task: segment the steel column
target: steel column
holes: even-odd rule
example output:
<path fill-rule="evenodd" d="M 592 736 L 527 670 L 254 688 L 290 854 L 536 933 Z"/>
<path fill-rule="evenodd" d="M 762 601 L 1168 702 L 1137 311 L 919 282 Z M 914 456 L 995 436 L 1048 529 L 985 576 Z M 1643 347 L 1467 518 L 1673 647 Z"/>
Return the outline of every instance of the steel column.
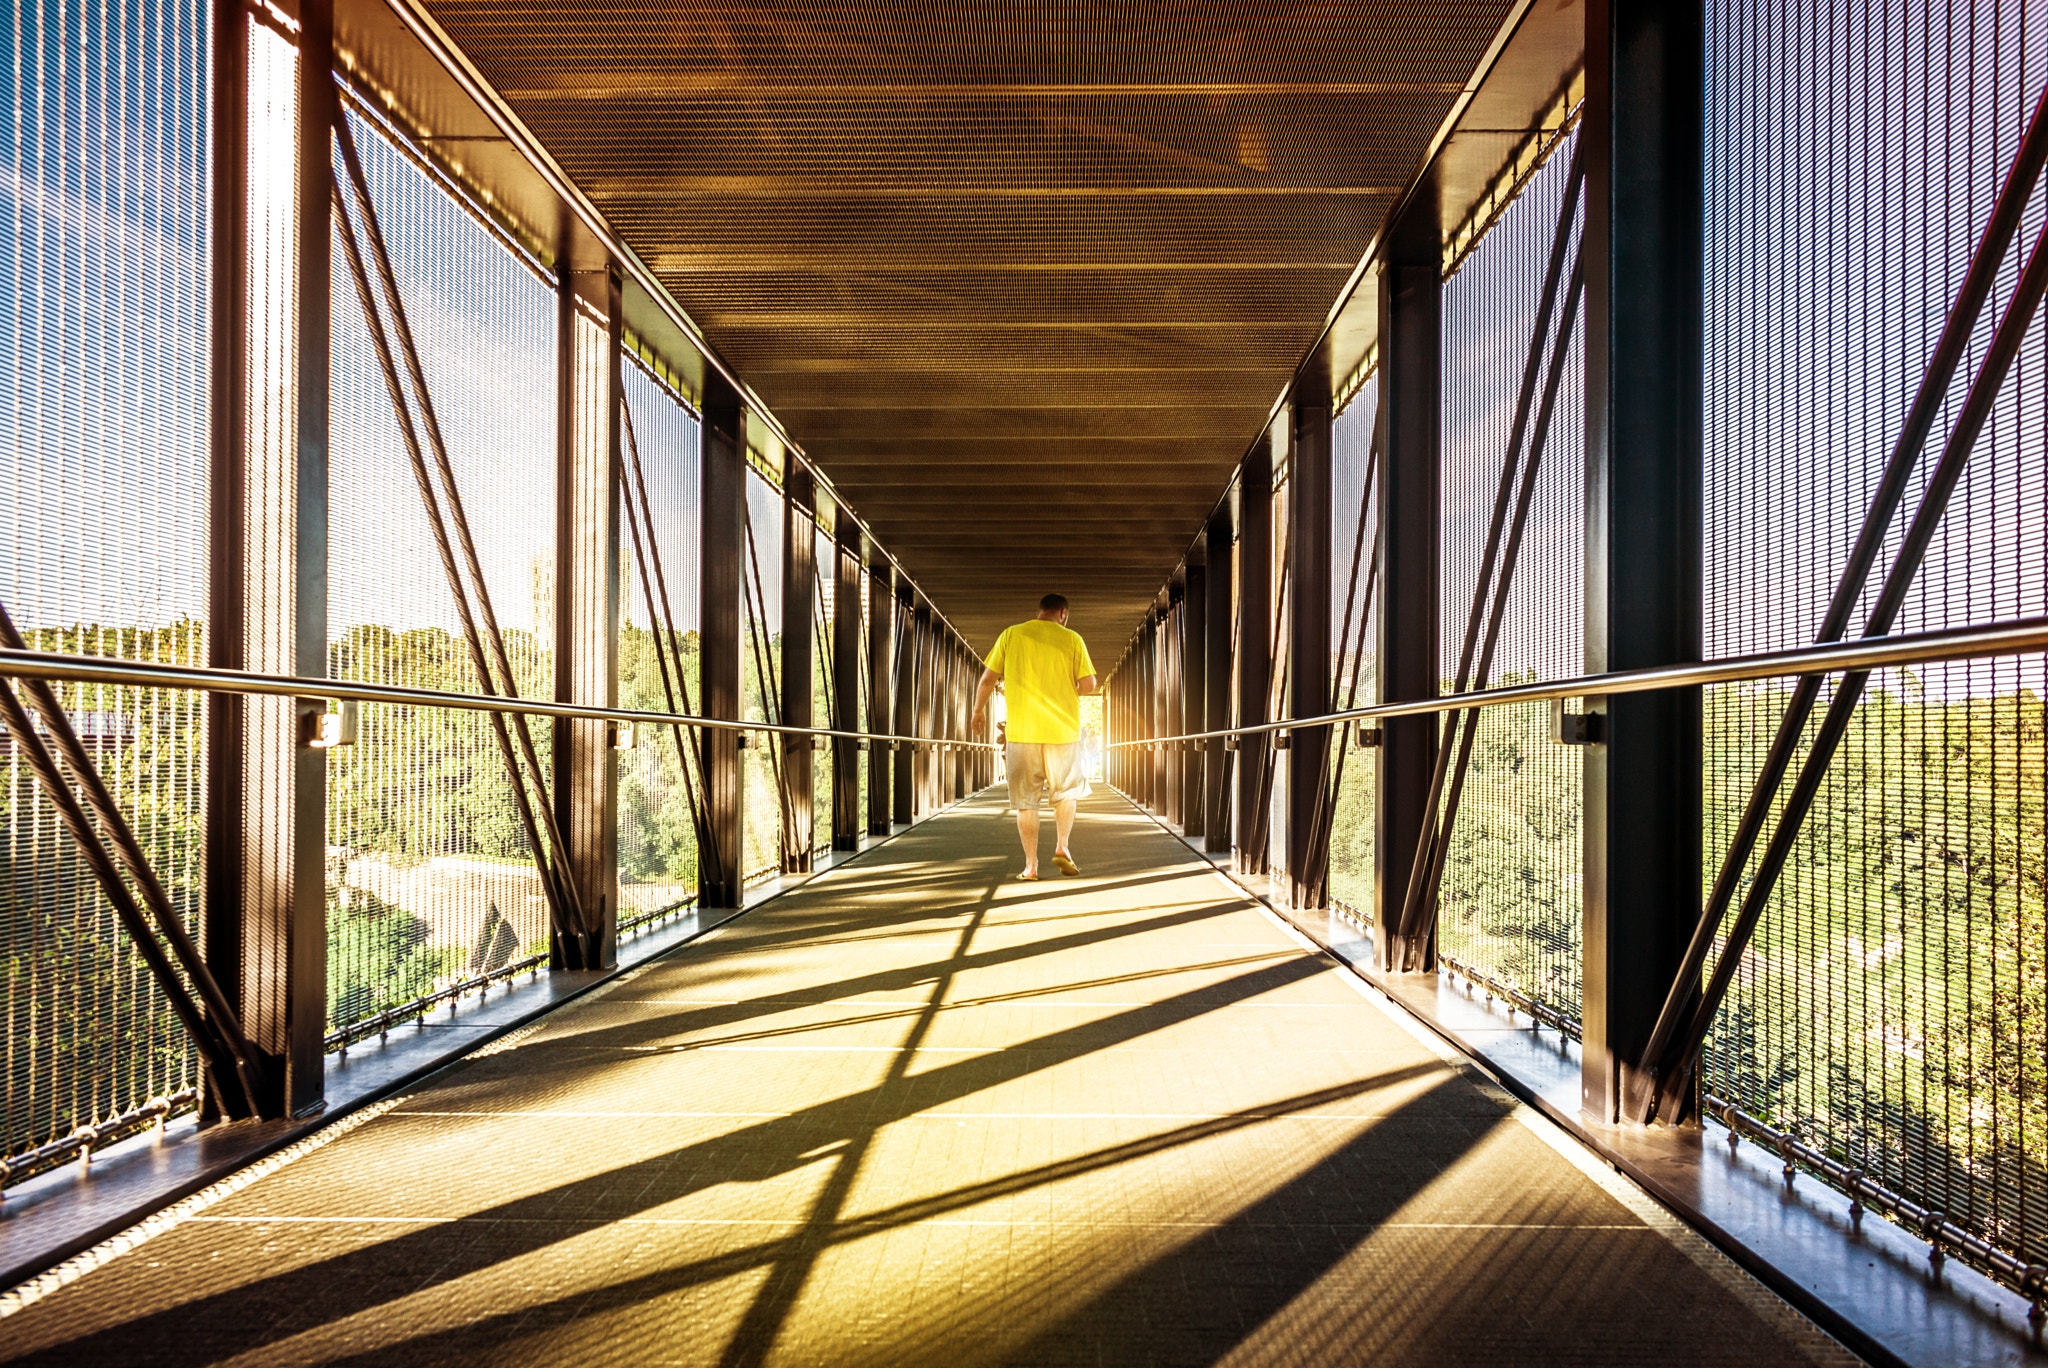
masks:
<path fill-rule="evenodd" d="M 1227 503 L 1213 512 L 1204 534 L 1206 579 L 1206 644 L 1204 652 L 1204 705 L 1202 730 L 1217 731 L 1230 725 L 1231 682 L 1234 664 L 1232 650 L 1232 536 L 1230 512 Z M 1221 738 L 1206 742 L 1203 754 L 1204 850 L 1210 853 L 1228 853 L 1231 847 L 1231 795 L 1228 788 L 1229 752 Z"/>
<path fill-rule="evenodd" d="M 707 372 L 701 413 L 700 546 L 700 705 L 706 717 L 735 720 L 743 718 L 743 654 L 742 631 L 746 511 L 746 471 L 743 442 L 743 411 L 738 393 L 716 372 Z M 704 800 L 712 850 L 700 853 L 700 904 L 707 907 L 739 907 L 743 889 L 742 775 L 736 733 L 708 728 L 703 735 Z"/>
<path fill-rule="evenodd" d="M 781 607 L 780 716 L 784 725 L 800 727 L 814 726 L 815 641 L 813 603 L 816 564 L 815 481 L 809 470 L 793 464 L 784 477 Z M 782 866 L 784 873 L 808 873 L 812 867 L 815 842 L 815 754 L 813 737 L 784 734 L 768 739 L 781 748 L 787 830 L 783 841 Z"/>
<path fill-rule="evenodd" d="M 1184 718 L 1183 672 L 1184 666 L 1183 637 L 1185 623 L 1183 591 L 1176 587 L 1170 591 L 1171 606 L 1161 625 L 1165 667 L 1162 671 L 1162 699 L 1164 707 L 1163 735 L 1171 737 L 1185 733 Z M 1162 768 L 1165 784 L 1161 807 L 1169 823 L 1180 826 L 1185 820 L 1183 781 L 1183 743 L 1169 742 L 1162 754 Z"/>
<path fill-rule="evenodd" d="M 331 123 L 334 111 L 331 2 L 313 0 L 301 9 L 295 176 L 283 186 L 250 183 L 249 16 L 242 4 L 221 0 L 212 16 L 217 58 L 213 112 L 213 313 L 210 460 L 212 552 L 207 662 L 219 668 L 326 675 Z M 302 744 L 322 701 L 211 696 L 206 704 L 209 742 L 204 940 L 206 960 L 262 1065 L 254 1106 L 263 1117 L 304 1114 L 323 1101 L 326 1000 L 325 755 Z M 248 272 L 250 195 L 263 194 L 294 222 L 293 271 Z M 263 361 L 249 339 L 258 314 L 266 327 L 295 326 L 292 358 L 275 372 L 249 373 Z M 208 1088 L 205 1121 L 219 1120 L 212 1102 L 240 1085 Z M 249 417 L 252 398 L 269 421 L 253 429 Z"/>
<path fill-rule="evenodd" d="M 1390 233 L 1379 285 L 1380 406 L 1382 477 L 1377 536 L 1381 562 L 1373 611 L 1378 630 L 1376 698 L 1383 703 L 1436 697 L 1440 685 L 1439 632 L 1441 349 L 1441 232 L 1435 188 L 1424 185 Z M 1411 937 L 1400 933 L 1399 918 L 1425 819 L 1436 745 L 1437 719 L 1425 716 L 1387 720 L 1375 758 L 1374 926 L 1380 968 L 1392 971 L 1434 971 L 1434 917 Z"/>
<path fill-rule="evenodd" d="M 869 706 L 868 731 L 880 734 L 895 730 L 895 597 L 891 567 L 885 562 L 870 566 L 868 598 Z M 892 750 L 888 741 L 872 740 L 868 743 L 867 831 L 871 836 L 886 837 L 891 831 L 892 785 Z"/>
<path fill-rule="evenodd" d="M 1702 417 L 1705 25 L 1702 6 L 1633 0 L 1590 0 L 1586 16 L 1587 92 L 1582 133 L 1586 162 L 1586 669 L 1593 673 L 1699 660 L 1702 646 Z M 1604 719 L 1584 758 L 1584 965 L 1582 1106 L 1596 1124 L 1619 1117 L 1625 1064 L 1639 1060 L 1698 916 L 1701 896 L 1701 715 L 1698 689 L 1588 700 Z"/>
<path fill-rule="evenodd" d="M 1150 754 L 1151 763 L 1148 778 L 1148 804 L 1154 813 L 1166 817 L 1168 813 L 1169 773 L 1169 747 L 1162 739 L 1173 734 L 1169 724 L 1167 692 L 1170 672 L 1167 650 L 1167 625 L 1171 606 L 1156 610 L 1147 623 L 1147 666 L 1149 674 L 1149 709 L 1151 733 L 1156 743 Z"/>
<path fill-rule="evenodd" d="M 619 277 L 615 271 L 577 272 L 565 251 L 558 266 L 557 488 L 555 542 L 553 697 L 558 702 L 616 706 L 619 536 L 618 521 L 622 312 Z M 557 719 L 552 723 L 551 782 L 555 822 L 566 846 L 565 876 L 575 882 L 590 928 L 581 934 L 553 933 L 550 955 L 551 969 L 603 969 L 615 961 L 617 759 L 606 723 L 588 719 Z M 604 324 L 597 337 L 579 310 L 580 287 L 593 289 L 580 306 L 601 308 Z"/>
<path fill-rule="evenodd" d="M 864 730 L 859 702 L 863 688 L 860 663 L 860 637 L 862 625 L 861 534 L 852 516 L 842 507 L 835 518 L 835 579 L 832 628 L 833 729 L 843 731 Z M 860 791 L 860 742 L 837 737 L 832 744 L 834 809 L 832 846 L 836 850 L 851 851 L 860 849 L 862 826 Z"/>
<path fill-rule="evenodd" d="M 1332 413 L 1326 402 L 1296 403 L 1291 410 L 1289 526 L 1288 546 L 1290 590 L 1288 710 L 1291 717 L 1314 717 L 1330 710 L 1330 669 L 1332 460 Z M 1329 801 L 1331 728 L 1327 725 L 1290 730 L 1286 823 L 1287 887 L 1291 907 L 1320 909 L 1328 902 L 1328 845 L 1320 836 Z"/>
<path fill-rule="evenodd" d="M 1206 565 L 1190 564 L 1187 568 L 1183 604 L 1182 679 L 1184 731 L 1207 731 L 1207 656 L 1209 642 Z M 1183 756 L 1182 775 L 1181 821 L 1183 834 L 1190 837 L 1206 834 L 1205 767 L 1207 752 L 1220 749 L 1220 741 L 1199 742 Z"/>
<path fill-rule="evenodd" d="M 1271 670 L 1271 558 L 1272 449 L 1270 435 L 1259 442 L 1240 467 L 1238 509 L 1238 593 L 1236 674 L 1239 726 L 1267 723 Z M 1236 808 L 1233 844 L 1237 872 L 1249 875 L 1266 874 L 1269 865 L 1265 826 L 1258 811 L 1269 740 L 1264 734 L 1240 737 L 1237 758 Z"/>
<path fill-rule="evenodd" d="M 933 744 L 938 664 L 937 641 L 931 606 L 920 598 L 913 609 L 913 640 L 916 646 L 915 705 L 913 730 L 914 792 L 914 820 L 921 820 L 930 815 L 936 806 L 937 788 L 937 752 Z"/>
<path fill-rule="evenodd" d="M 916 819 L 916 702 L 919 635 L 912 610 L 913 592 L 907 584 L 898 589 L 899 598 L 895 610 L 899 628 L 895 654 L 897 665 L 894 682 L 892 734 L 897 738 L 892 747 L 891 803 L 894 823 L 908 825 Z"/>

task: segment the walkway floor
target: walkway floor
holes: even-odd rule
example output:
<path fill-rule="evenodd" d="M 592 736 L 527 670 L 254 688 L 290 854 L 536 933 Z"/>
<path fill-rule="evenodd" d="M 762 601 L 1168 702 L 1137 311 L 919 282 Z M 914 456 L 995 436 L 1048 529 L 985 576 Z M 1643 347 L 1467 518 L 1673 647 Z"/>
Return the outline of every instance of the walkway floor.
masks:
<path fill-rule="evenodd" d="M 478 1055 L 3 1322 L 0 1359 L 47 1364 L 882 1364 L 1782 1364 L 1854 1361 L 1811 1325 L 1468 1068 L 1449 1063 L 1347 977 L 1299 946 L 1122 799 L 1091 799 L 1076 841 L 1083 877 L 1021 884 L 1013 830 L 994 799 L 972 801 Z"/>

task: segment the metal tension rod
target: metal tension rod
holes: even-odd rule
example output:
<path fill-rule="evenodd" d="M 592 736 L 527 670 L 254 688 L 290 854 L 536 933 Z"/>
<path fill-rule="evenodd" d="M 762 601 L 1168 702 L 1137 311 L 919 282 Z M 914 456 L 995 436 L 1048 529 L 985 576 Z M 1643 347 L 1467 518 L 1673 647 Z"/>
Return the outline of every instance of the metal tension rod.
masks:
<path fill-rule="evenodd" d="M 1279 548 L 1280 572 L 1271 614 L 1267 659 L 1269 663 L 1278 657 L 1283 624 L 1286 620 L 1288 583 L 1291 560 L 1290 544 L 1291 526 L 1283 526 Z M 1254 812 L 1255 849 L 1269 846 L 1272 790 L 1277 771 L 1277 746 L 1267 745 L 1262 756 L 1257 801 Z M 1270 718 L 1279 712 L 1287 696 L 1287 674 L 1290 661 L 1283 660 L 1268 683 L 1266 715 Z M 1174 738 L 1155 738 L 1156 744 L 1175 744 Z M 1296 724 L 1296 719 L 1288 719 L 1288 724 Z"/>
<path fill-rule="evenodd" d="M 1695 997 L 1701 974 L 1817 699 L 1824 675 L 1805 674 L 1795 688 L 1638 1066 L 1624 1069 L 1623 1115 L 1635 1123 L 1684 1119 L 1705 1036 L 1822 779 L 1869 672 L 1845 674 L 1778 824 L 1706 991 Z M 1817 636 L 1816 645 L 1842 640 L 2001 268 L 2021 225 L 2021 216 L 2048 159 L 2048 85 L 2044 88 L 1914 399 Z M 1981 367 L 1863 635 L 1886 636 L 2040 296 L 2028 286 L 2043 249 L 2039 241 Z"/>
<path fill-rule="evenodd" d="M 69 783 L 11 685 L 0 679 L 0 714 L 18 752 L 26 757 L 57 813 L 185 1029 L 208 1064 L 207 1082 L 222 1116 L 240 1120 L 258 1116 L 268 1077 L 265 1062 L 245 1035 L 238 1016 L 191 939 L 140 844 L 70 724 L 68 714 L 45 681 L 24 678 L 20 685 L 72 775 Z M 23 651 L 27 644 L 4 607 L 0 604 L 0 644 Z"/>
<path fill-rule="evenodd" d="M 1534 433 L 1522 477 L 1498 583 L 1490 608 L 1485 638 L 1472 683 L 1474 691 L 1484 691 L 1507 608 L 1507 600 L 1550 427 L 1583 286 L 1581 265 L 1575 263 Z M 1453 830 L 1479 727 L 1480 713 L 1475 707 L 1450 716 L 1463 721 L 1456 760 L 1442 810 L 1433 823 L 1436 831 L 1411 921 L 1407 922 L 1407 945 L 1415 945 L 1423 923 L 1434 915 Z"/>
<path fill-rule="evenodd" d="M 620 408 L 628 462 L 619 466 L 619 482 L 655 639 L 654 646 L 665 697 L 671 712 L 692 713 L 675 622 L 654 530 L 654 516 L 628 400 L 621 393 Z M 696 732 L 679 721 L 671 727 L 702 866 L 706 859 L 717 876 L 723 869 L 700 797 L 700 783 L 690 772 L 693 753 L 699 777 L 703 767 L 701 745 Z M 641 519 L 647 525 L 646 544 L 642 544 Z M 713 877 L 712 884 L 722 884 L 722 877 Z M 675 654 L 672 677 L 670 655 Z"/>
<path fill-rule="evenodd" d="M 447 527 L 393 357 L 389 335 L 365 266 L 355 224 L 338 178 L 330 181 L 344 251 L 453 596 L 482 692 L 498 693 L 449 539 Z M 455 524 L 504 681 L 504 696 L 517 697 L 516 681 L 492 607 L 416 349 L 347 120 L 339 118 L 333 128 L 364 218 L 364 230 L 374 252 L 397 332 L 450 505 L 447 518 Z M 507 769 L 520 818 L 559 933 L 583 937 L 590 933 L 574 881 L 566 873 L 566 846 L 554 818 L 526 717 L 514 713 L 510 725 L 541 800 L 537 817 L 503 715 L 494 716 L 493 726 Z"/>
<path fill-rule="evenodd" d="M 1351 633 L 1354 607 L 1366 605 L 1358 611 L 1359 647 L 1363 648 L 1377 570 L 1378 535 L 1376 527 L 1369 559 L 1364 561 L 1367 575 L 1363 600 L 1358 595 L 1358 579 L 1365 547 L 1365 537 L 1381 451 L 1379 424 L 1375 424 L 1369 446 L 1346 592 L 1344 616 L 1336 658 L 1341 663 L 1351 660 Z M 1311 867 L 1325 867 L 1333 834 L 1334 816 L 1345 772 L 1351 723 L 1345 722 L 1339 730 L 1332 781 L 1318 793 L 1318 805 L 1312 816 Z M 1340 681 L 1332 679 L 1328 708 L 1333 713 L 1355 706 L 1359 685 L 1358 670 L 1353 663 L 1348 688 L 1340 699 Z"/>
<path fill-rule="evenodd" d="M 1553 344 L 1553 319 L 1584 177 L 1582 144 L 1575 144 L 1549 255 L 1491 515 L 1455 679 L 1454 693 L 1484 687 L 1486 665 L 1481 665 L 1476 685 L 1472 671 L 1483 628 L 1487 638 L 1489 663 L 1512 576 L 1512 551 L 1494 582 L 1509 508 L 1526 465 L 1516 516 L 1518 538 L 1555 395 L 1581 281 L 1579 266 L 1573 265 L 1571 292 Z M 1398 919 L 1405 969 L 1412 968 L 1421 927 L 1433 912 L 1456 810 L 1479 719 L 1475 710 L 1446 713 L 1434 760 L 1422 827 Z M 1525 461 L 1524 444 L 1546 354 L 1552 354 L 1541 419 Z M 1448 811 L 1440 810 L 1453 751 L 1458 755 L 1458 773 Z M 1462 727 L 1465 740 L 1454 747 Z"/>
<path fill-rule="evenodd" d="M 756 660 L 764 716 L 781 725 L 781 686 L 773 657 L 767 652 L 763 639 L 767 617 L 765 590 L 760 570 L 749 501 L 743 500 L 745 519 L 745 542 L 753 592 L 748 606 L 747 625 L 751 648 Z M 764 748 L 769 761 L 781 818 L 778 842 L 778 867 L 787 867 L 792 853 L 789 843 L 794 824 L 792 802 L 785 779 L 781 745 L 771 745 Z M 757 616 L 751 609 L 756 602 L 760 608 Z"/>

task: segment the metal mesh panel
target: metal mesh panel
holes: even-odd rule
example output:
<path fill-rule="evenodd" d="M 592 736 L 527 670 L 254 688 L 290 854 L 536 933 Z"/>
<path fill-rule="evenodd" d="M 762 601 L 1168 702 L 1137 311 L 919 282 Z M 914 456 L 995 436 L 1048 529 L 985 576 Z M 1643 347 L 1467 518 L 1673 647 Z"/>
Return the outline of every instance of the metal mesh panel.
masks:
<path fill-rule="evenodd" d="M 834 715 L 830 704 L 834 689 L 831 678 L 834 636 L 833 629 L 838 553 L 832 535 L 818 530 L 814 543 L 813 631 L 814 635 L 812 679 L 813 725 L 832 727 Z M 834 787 L 830 750 L 814 752 L 813 851 L 828 850 L 832 847 Z"/>
<path fill-rule="evenodd" d="M 860 587 L 859 682 L 859 703 L 855 718 L 860 730 L 872 733 L 887 730 L 884 719 L 877 717 L 872 687 L 872 656 L 870 634 L 872 618 L 872 573 L 863 565 L 858 577 Z M 855 768 L 859 787 L 859 825 L 862 832 L 869 831 L 871 794 L 867 756 L 863 753 L 858 755 Z M 871 741 L 865 745 L 874 746 L 882 743 Z"/>
<path fill-rule="evenodd" d="M 1377 539 L 1378 489 L 1367 489 L 1369 456 L 1377 413 L 1377 386 L 1370 383 L 1332 423 L 1332 699 L 1339 709 L 1374 702 L 1378 621 L 1369 589 Z M 1372 907 L 1372 876 L 1375 848 L 1374 767 L 1371 755 L 1348 750 L 1359 733 L 1356 726 L 1339 731 L 1331 760 L 1335 807 L 1329 846 L 1331 896 L 1357 913 Z"/>
<path fill-rule="evenodd" d="M 207 5 L 172 1 L 122 7 L 65 6 L 18 9 L 0 39 L 0 391 L 0 595 L 33 648 L 204 665 L 209 256 L 207 91 L 210 75 Z M 0 965 L 4 965 L 5 1041 L 0 1046 L 0 1154 L 10 1154 L 196 1083 L 197 1065 L 185 1037 L 25 766 L 0 737 Z M 182 914 L 195 918 L 202 898 L 202 701 L 189 693 L 60 685 L 55 688 Z"/>
<path fill-rule="evenodd" d="M 1483 709 L 1449 842 L 1439 897 L 1439 946 L 1450 959 L 1508 982 L 1575 1021 L 1579 1015 L 1582 983 L 1582 753 L 1549 740 L 1547 703 Z M 1569 174 L 1574 136 L 1568 134 L 1443 289 L 1442 668 L 1447 692 L 1455 681 L 1496 507 L 1504 514 L 1491 583 L 1502 575 L 1522 477 L 1511 482 L 1504 507 L 1496 504 Z M 1508 587 L 1496 650 L 1484 682 L 1488 687 L 1580 674 L 1583 662 L 1584 399 L 1581 316 L 1575 323 Z M 1547 333 L 1521 450 L 1522 469 L 1536 450 L 1538 411 L 1554 343 L 1555 313 Z M 1557 314 L 1566 295 L 1560 281 Z"/>
<path fill-rule="evenodd" d="M 750 721 L 779 721 L 779 696 L 773 682 L 780 677 L 781 582 L 783 493 L 750 465 L 746 473 L 747 545 L 745 549 L 742 641 L 742 719 Z M 783 825 L 779 771 L 780 736 L 756 734 L 749 738 L 749 748 L 741 753 L 743 818 L 743 878 L 750 880 L 780 869 Z"/>
<path fill-rule="evenodd" d="M 549 913 L 489 723 L 482 714 L 365 704 L 357 744 L 329 752 L 329 1017 L 336 1028 L 546 946 Z M 469 520 L 521 695 L 546 698 L 553 691 L 555 426 L 557 302 L 550 282 L 377 128 L 349 114 Z M 350 278 L 337 266 L 334 292 L 329 582 L 330 670 L 339 678 L 471 692 L 480 689 L 456 606 Z M 550 729 L 534 730 L 545 766 Z"/>
<path fill-rule="evenodd" d="M 2021 6 L 2000 0 L 1947 9 L 1825 8 L 1793 0 L 1718 0 L 1710 9 L 1706 545 L 1706 648 L 1714 656 L 1810 642 L 2048 69 L 2048 33 Z M 1875 676 L 1708 1040 L 1705 1086 L 2033 1261 L 2048 1259 L 2048 946 L 2043 911 L 2043 660 L 2032 657 Z M 2048 610 L 2048 521 L 2042 517 L 2048 347 L 2037 319 L 1899 620 L 1900 631 Z M 1787 681 L 1710 689 L 1705 698 L 1708 880 L 1722 855 L 1790 691 Z M 2045 210 L 2038 192 L 1920 467 L 1924 480 Z"/>
<path fill-rule="evenodd" d="M 700 706 L 698 589 L 700 525 L 701 434 L 698 419 L 683 399 L 629 354 L 623 370 L 623 389 L 652 512 L 651 526 L 643 524 L 640 535 L 651 543 L 644 551 L 660 567 L 638 564 L 630 535 L 621 534 L 620 585 L 623 607 L 619 652 L 619 705 L 627 709 L 665 711 L 670 705 L 655 652 L 667 629 L 659 598 L 664 584 L 676 634 L 667 644 L 682 661 L 682 692 L 675 702 Z M 699 851 L 682 760 L 671 730 L 642 728 L 635 747 L 619 757 L 618 861 L 622 921 L 658 911 L 696 896 Z M 656 606 L 650 611 L 646 586 L 655 584 Z"/>

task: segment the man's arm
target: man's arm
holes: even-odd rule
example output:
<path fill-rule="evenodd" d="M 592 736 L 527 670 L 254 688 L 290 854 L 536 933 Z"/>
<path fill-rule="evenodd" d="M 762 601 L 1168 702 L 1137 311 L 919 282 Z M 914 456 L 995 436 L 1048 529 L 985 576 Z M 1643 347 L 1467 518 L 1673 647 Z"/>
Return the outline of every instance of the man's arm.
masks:
<path fill-rule="evenodd" d="M 991 668 L 985 670 L 979 682 L 969 728 L 978 734 L 985 726 L 988 703 L 995 688 L 1002 678 L 1001 674 Z"/>
<path fill-rule="evenodd" d="M 1089 674 L 1078 679 L 1075 684 L 1077 695 L 1092 695 L 1098 692 L 1099 686 L 1097 675 Z"/>

